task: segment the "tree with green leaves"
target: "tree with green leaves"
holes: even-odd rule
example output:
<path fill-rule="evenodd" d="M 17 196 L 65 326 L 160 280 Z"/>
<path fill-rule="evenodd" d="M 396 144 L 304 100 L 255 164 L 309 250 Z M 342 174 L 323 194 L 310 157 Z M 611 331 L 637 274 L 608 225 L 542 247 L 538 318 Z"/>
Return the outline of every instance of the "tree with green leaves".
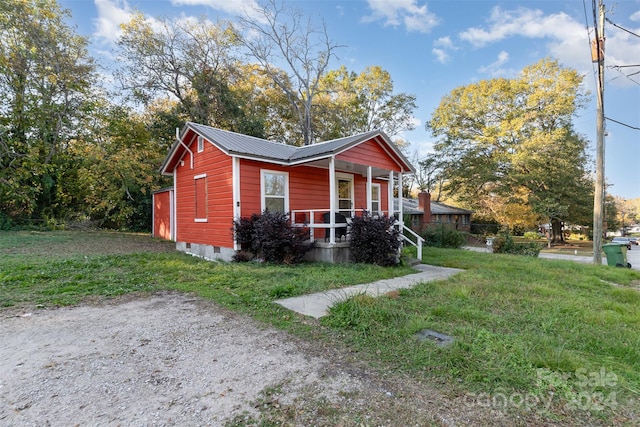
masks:
<path fill-rule="evenodd" d="M 394 137 L 405 131 L 414 129 L 413 112 L 417 108 L 415 95 L 404 93 L 394 93 L 393 81 L 389 72 L 378 66 L 370 66 L 360 73 L 350 72 L 343 66 L 337 70 L 332 70 L 321 77 L 319 93 L 315 104 L 316 112 L 314 119 L 314 126 L 317 136 L 322 140 L 337 138 L 377 129 L 382 130 L 390 136 Z"/>
<path fill-rule="evenodd" d="M 148 124 L 129 108 L 111 105 L 103 101 L 97 108 L 91 122 L 85 124 L 88 131 L 85 139 L 75 141 L 69 152 L 72 158 L 77 160 L 77 164 L 73 171 L 76 179 L 70 179 L 67 185 L 72 186 L 66 194 L 77 199 L 83 216 L 103 227 L 138 231 L 149 230 L 152 218 L 152 192 L 168 185 L 172 182 L 156 173 L 166 153 L 165 147 L 156 143 L 150 133 Z"/>
<path fill-rule="evenodd" d="M 524 69 L 517 78 L 485 80 L 455 89 L 443 99 L 426 125 L 439 140 L 434 149 L 441 162 L 447 181 L 445 190 L 470 206 L 478 205 L 481 199 L 496 195 L 511 203 L 527 205 L 544 220 L 552 224 L 554 241 L 563 241 L 561 228 L 564 221 L 585 221 L 584 207 L 589 205 L 593 187 L 589 174 L 589 160 L 587 154 L 587 140 L 573 129 L 572 120 L 578 110 L 584 106 L 588 95 L 581 87 L 583 77 L 574 70 L 561 67 L 556 60 L 544 59 Z"/>
<path fill-rule="evenodd" d="M 60 158 L 76 135 L 79 121 L 87 114 L 88 101 L 92 96 L 95 83 L 94 64 L 87 51 L 87 40 L 77 35 L 64 21 L 70 14 L 61 8 L 55 0 L 4 0 L 0 5 L 0 210 L 13 217 L 38 218 L 61 216 L 63 204 L 57 196 L 64 162 Z"/>
<path fill-rule="evenodd" d="M 243 75 L 236 72 L 241 65 L 239 61 L 238 40 L 229 23 L 222 21 L 215 23 L 203 18 L 195 20 L 165 18 L 153 23 L 141 13 L 136 13 L 128 23 L 122 24 L 122 34 L 118 40 L 119 58 L 123 66 L 116 72 L 124 90 L 136 100 L 147 106 L 157 103 L 158 99 L 176 99 L 172 115 L 182 121 L 192 121 L 255 136 L 263 136 L 261 118 L 249 115 L 242 107 L 250 103 L 233 89 L 234 84 L 242 79 Z"/>

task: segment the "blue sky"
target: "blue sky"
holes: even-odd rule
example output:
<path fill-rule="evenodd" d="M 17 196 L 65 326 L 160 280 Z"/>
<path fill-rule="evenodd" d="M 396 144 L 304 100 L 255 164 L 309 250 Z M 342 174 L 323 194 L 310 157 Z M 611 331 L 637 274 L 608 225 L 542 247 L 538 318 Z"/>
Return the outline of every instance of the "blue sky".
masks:
<path fill-rule="evenodd" d="M 431 151 L 434 140 L 425 128 L 425 123 L 444 96 L 456 87 L 495 77 L 515 77 L 522 68 L 546 57 L 557 59 L 562 65 L 574 68 L 585 75 L 585 87 L 595 95 L 595 68 L 591 61 L 588 37 L 593 37 L 593 17 L 590 0 L 495 1 L 491 0 L 288 0 L 288 4 L 303 10 L 315 19 L 324 19 L 332 39 L 343 47 L 331 68 L 344 65 L 351 71 L 360 72 L 370 65 L 379 65 L 392 74 L 395 91 L 416 94 L 419 108 L 415 112 L 416 130 L 401 135 L 411 144 L 410 149 L 423 155 Z M 72 14 L 71 24 L 76 26 L 80 34 L 90 37 L 92 54 L 105 65 L 112 60 L 114 42 L 118 35 L 118 25 L 128 20 L 134 10 L 142 11 L 148 18 L 163 17 L 183 18 L 205 16 L 212 20 L 231 18 L 254 4 L 254 0 L 59 0 Z M 605 116 L 640 129 L 640 67 L 628 67 L 640 64 L 640 24 L 640 0 L 621 0 L 605 4 L 610 22 L 606 24 Z M 607 120 L 605 171 L 610 194 L 628 199 L 640 197 L 640 131 Z M 592 101 L 574 122 L 576 129 L 591 141 L 590 155 L 595 159 L 596 103 L 593 95 Z M 622 27 L 637 35 L 615 28 L 611 23 Z"/>

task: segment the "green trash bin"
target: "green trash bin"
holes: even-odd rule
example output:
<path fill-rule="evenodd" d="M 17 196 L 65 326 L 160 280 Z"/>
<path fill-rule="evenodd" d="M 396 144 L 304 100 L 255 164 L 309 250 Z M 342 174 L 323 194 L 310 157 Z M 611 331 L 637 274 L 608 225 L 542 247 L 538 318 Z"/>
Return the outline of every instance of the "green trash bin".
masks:
<path fill-rule="evenodd" d="M 607 259 L 607 264 L 610 266 L 631 268 L 631 265 L 627 262 L 626 255 L 627 248 L 626 245 L 613 243 L 602 245 L 604 251 Z"/>

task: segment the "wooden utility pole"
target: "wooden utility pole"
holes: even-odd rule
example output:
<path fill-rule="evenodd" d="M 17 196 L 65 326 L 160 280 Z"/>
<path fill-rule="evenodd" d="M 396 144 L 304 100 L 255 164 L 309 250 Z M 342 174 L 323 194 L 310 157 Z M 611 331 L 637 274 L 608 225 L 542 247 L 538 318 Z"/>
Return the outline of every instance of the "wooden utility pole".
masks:
<path fill-rule="evenodd" d="M 605 183 L 604 162 L 605 149 L 604 134 L 604 44 L 605 39 L 604 34 L 605 11 L 602 0 L 599 0 L 599 15 L 597 24 L 595 30 L 595 46 L 596 50 L 594 59 L 598 61 L 597 114 L 596 123 L 597 129 L 596 152 L 596 178 L 594 196 L 593 239 L 593 263 L 597 265 L 602 265 L 602 252 L 604 213 Z"/>

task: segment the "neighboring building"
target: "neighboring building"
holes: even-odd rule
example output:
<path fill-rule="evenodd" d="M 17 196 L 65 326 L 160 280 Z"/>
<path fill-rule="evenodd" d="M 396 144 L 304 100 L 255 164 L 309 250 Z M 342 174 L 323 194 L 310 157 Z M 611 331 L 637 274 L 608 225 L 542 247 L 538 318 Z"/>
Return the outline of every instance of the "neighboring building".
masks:
<path fill-rule="evenodd" d="M 405 215 L 409 217 L 410 225 L 414 231 L 419 231 L 429 226 L 444 224 L 461 231 L 470 231 L 471 217 L 473 211 L 450 206 L 442 203 L 431 201 L 431 197 L 430 193 L 424 192 L 418 193 L 418 199 L 404 199 L 403 204 L 403 211 Z"/>
<path fill-rule="evenodd" d="M 161 173 L 173 177 L 173 188 L 154 193 L 154 236 L 175 240 L 177 249 L 205 258 L 230 260 L 239 246 L 234 240 L 232 228 L 234 219 L 262 212 L 266 209 L 291 213 L 292 223 L 307 229 L 312 240 L 317 242 L 312 258 L 332 261 L 344 260 L 344 243 L 335 240 L 344 224 L 335 224 L 335 212 L 350 218 L 365 209 L 369 211 L 402 216 L 403 200 L 393 203 L 393 183 L 402 188 L 402 175 L 416 171 L 408 160 L 382 131 L 374 131 L 303 147 L 290 146 L 193 123 L 187 123 L 179 134 L 161 168 Z M 399 206 L 389 213 L 389 206 Z M 330 218 L 328 224 L 323 222 L 323 217 Z"/>

